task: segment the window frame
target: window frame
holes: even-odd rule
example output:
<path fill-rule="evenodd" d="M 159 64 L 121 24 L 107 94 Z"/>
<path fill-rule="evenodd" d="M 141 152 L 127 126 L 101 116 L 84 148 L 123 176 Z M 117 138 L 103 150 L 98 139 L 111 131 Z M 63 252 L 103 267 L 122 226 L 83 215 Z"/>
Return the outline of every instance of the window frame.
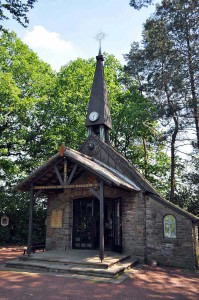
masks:
<path fill-rule="evenodd" d="M 164 239 L 176 239 L 177 237 L 177 224 L 176 217 L 172 214 L 166 214 L 163 218 L 163 235 Z M 168 226 L 169 225 L 167 220 L 167 222 L 166 223 L 166 218 L 170 216 L 173 218 L 173 219 L 175 227 L 174 230 L 175 228 L 174 233 L 172 237 L 172 231 L 170 235 L 170 237 L 166 232 L 166 226 Z M 171 227 L 173 225 L 171 224 L 170 224 Z"/>

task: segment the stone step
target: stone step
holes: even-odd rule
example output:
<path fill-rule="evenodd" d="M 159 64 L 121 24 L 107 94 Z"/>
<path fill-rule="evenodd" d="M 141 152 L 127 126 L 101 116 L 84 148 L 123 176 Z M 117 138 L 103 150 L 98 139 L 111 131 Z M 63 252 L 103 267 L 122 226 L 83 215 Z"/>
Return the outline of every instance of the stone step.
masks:
<path fill-rule="evenodd" d="M 99 266 L 96 268 L 87 267 L 84 265 L 72 264 L 65 264 L 58 262 L 45 262 L 30 260 L 27 261 L 17 260 L 10 261 L 6 263 L 6 267 L 11 268 L 23 269 L 31 271 L 35 271 L 52 272 L 70 274 L 84 275 L 89 276 L 109 278 L 113 278 L 120 274 L 121 274 L 127 269 L 138 263 L 138 259 L 128 259 L 128 260 L 115 264 L 108 268 L 107 269 L 103 268 L 99 268 Z"/>
<path fill-rule="evenodd" d="M 91 262 L 81 260 L 77 260 L 62 258 L 39 256 L 41 257 L 35 256 L 34 254 L 30 256 L 26 256 L 22 255 L 17 258 L 21 261 L 36 261 L 41 263 L 41 264 L 46 262 L 51 263 L 57 263 L 67 265 L 81 265 L 88 268 L 92 268 L 107 269 L 114 265 L 127 260 L 128 259 L 130 259 L 130 255 L 123 255 L 122 257 L 116 258 L 107 258 L 102 262 L 95 262 L 91 261 Z"/>

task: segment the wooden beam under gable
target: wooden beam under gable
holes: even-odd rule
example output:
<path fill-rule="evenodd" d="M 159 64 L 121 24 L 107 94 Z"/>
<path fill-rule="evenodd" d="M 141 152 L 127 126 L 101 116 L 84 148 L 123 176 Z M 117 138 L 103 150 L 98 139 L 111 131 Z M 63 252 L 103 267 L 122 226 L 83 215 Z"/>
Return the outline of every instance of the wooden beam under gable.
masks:
<path fill-rule="evenodd" d="M 64 183 L 58 169 L 56 165 L 54 165 L 54 169 L 60 184 L 60 185 L 64 185 Z"/>
<path fill-rule="evenodd" d="M 73 168 L 67 181 L 67 185 L 70 185 L 71 182 L 77 169 L 77 164 L 75 164 Z"/>
<path fill-rule="evenodd" d="M 45 176 L 43 175 L 46 175 L 49 171 L 53 169 L 53 165 L 50 166 L 40 175 L 36 178 L 34 178 L 36 179 L 32 181 L 32 185 L 38 180 L 43 177 Z M 59 164 L 63 159 L 63 158 L 59 159 L 54 165 L 55 166 Z"/>
<path fill-rule="evenodd" d="M 44 190 L 61 189 L 70 189 L 87 188 L 95 188 L 99 187 L 99 184 L 75 184 L 73 185 L 55 185 L 39 186 L 34 186 L 33 189 L 36 190 Z"/>

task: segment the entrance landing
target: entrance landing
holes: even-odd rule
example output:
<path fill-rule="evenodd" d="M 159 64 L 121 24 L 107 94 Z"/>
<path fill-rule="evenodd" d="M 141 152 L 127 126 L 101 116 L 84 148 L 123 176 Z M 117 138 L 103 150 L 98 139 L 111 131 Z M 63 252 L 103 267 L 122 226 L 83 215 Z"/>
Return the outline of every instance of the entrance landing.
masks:
<path fill-rule="evenodd" d="M 99 252 L 95 250 L 79 250 L 71 249 L 73 250 L 59 251 L 54 251 L 38 252 L 34 253 L 29 256 L 25 255 L 20 256 L 17 260 L 10 261 L 6 263 L 6 267 L 12 268 L 16 268 L 39 271 L 74 274 L 109 278 L 113 278 L 119 274 L 123 273 L 127 269 L 131 267 L 138 262 L 137 259 L 132 259 L 129 255 L 121 254 L 109 251 L 105 251 L 105 257 L 102 263 L 99 258 Z"/>

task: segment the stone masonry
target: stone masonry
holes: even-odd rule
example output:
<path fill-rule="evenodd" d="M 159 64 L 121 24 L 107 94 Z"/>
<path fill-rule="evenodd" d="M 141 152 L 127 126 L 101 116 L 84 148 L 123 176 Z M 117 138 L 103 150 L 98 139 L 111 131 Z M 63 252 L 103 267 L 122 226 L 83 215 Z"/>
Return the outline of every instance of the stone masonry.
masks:
<path fill-rule="evenodd" d="M 124 252 L 128 253 L 135 257 L 139 258 L 140 261 L 144 262 L 145 252 L 145 206 L 144 199 L 142 193 L 134 192 L 136 193 L 130 193 L 125 195 L 122 199 L 122 232 L 123 240 L 122 238 Z"/>
<path fill-rule="evenodd" d="M 185 216 L 176 212 L 172 209 L 163 204 L 156 201 L 149 197 L 146 197 L 146 245 L 147 259 L 149 263 L 152 260 L 156 260 L 160 264 L 168 266 L 182 267 L 192 269 L 194 269 L 196 260 L 194 253 L 194 232 L 195 228 L 192 223 L 192 221 Z M 171 213 L 176 219 L 176 238 L 165 238 L 164 236 L 163 219 L 165 215 L 170 215 Z"/>
<path fill-rule="evenodd" d="M 158 264 L 168 266 L 183 267 L 191 269 L 195 269 L 196 258 L 194 248 L 199 246 L 194 244 L 194 239 L 196 235 L 197 226 L 194 225 L 190 219 L 165 205 L 143 194 L 142 192 L 125 192 L 117 189 L 105 188 L 105 197 L 116 197 L 120 196 L 122 201 L 122 238 L 123 252 L 130 254 L 134 257 L 138 258 L 142 262 L 151 262 L 151 260 L 156 260 Z M 47 222 L 46 245 L 47 250 L 54 249 L 64 250 L 72 248 L 73 205 L 73 199 L 93 196 L 88 189 L 77 189 L 55 194 L 50 194 L 48 201 L 48 213 Z M 176 238 L 165 238 L 164 234 L 163 217 L 168 214 L 173 215 L 176 219 L 176 226 L 177 234 Z M 62 228 L 51 228 L 50 223 L 50 217 L 53 209 L 61 209 L 63 213 Z"/>
<path fill-rule="evenodd" d="M 72 237 L 73 215 L 73 200 L 79 198 L 90 197 L 94 197 L 88 189 L 77 189 L 75 190 L 64 191 L 63 193 L 55 193 L 49 194 L 48 201 L 47 219 L 46 234 L 46 249 L 49 250 L 55 249 L 59 250 L 72 249 Z M 59 210 L 61 209 L 63 214 L 62 221 L 62 228 L 51 228 L 51 216 L 52 210 Z M 121 196 L 121 190 L 113 189 L 106 187 L 104 193 L 105 197 L 109 197 L 115 198 Z"/>

